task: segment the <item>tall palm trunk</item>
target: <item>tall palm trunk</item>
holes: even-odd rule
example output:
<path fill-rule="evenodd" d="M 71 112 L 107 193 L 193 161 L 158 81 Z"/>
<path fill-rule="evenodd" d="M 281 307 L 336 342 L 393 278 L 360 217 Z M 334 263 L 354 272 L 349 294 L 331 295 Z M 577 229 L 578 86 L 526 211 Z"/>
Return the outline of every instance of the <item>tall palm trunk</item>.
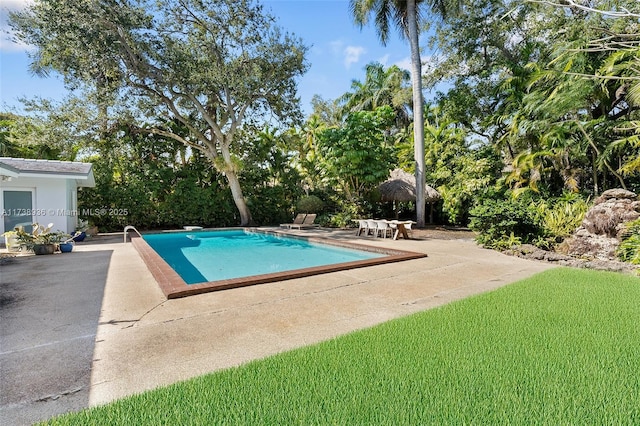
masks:
<path fill-rule="evenodd" d="M 412 67 L 411 69 L 412 81 L 413 103 L 414 147 L 415 171 L 416 183 L 416 203 L 417 227 L 425 227 L 425 161 L 424 138 L 424 106 L 422 90 L 421 69 L 421 62 L 419 46 L 419 35 L 417 17 L 416 0 L 407 0 L 407 28 L 410 45 Z"/>

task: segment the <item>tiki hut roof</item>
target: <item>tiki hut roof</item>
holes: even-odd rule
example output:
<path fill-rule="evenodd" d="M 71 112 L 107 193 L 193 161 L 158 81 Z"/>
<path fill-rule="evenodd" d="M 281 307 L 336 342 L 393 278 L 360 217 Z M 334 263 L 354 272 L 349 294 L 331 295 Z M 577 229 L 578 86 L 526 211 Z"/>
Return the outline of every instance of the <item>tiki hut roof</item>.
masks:
<path fill-rule="evenodd" d="M 416 201 L 416 192 L 415 177 L 409 173 L 399 169 L 395 169 L 390 173 L 390 178 L 380 184 L 378 188 L 381 194 L 381 201 Z M 441 197 L 437 190 L 425 184 L 425 201 L 429 203 L 439 200 Z"/>

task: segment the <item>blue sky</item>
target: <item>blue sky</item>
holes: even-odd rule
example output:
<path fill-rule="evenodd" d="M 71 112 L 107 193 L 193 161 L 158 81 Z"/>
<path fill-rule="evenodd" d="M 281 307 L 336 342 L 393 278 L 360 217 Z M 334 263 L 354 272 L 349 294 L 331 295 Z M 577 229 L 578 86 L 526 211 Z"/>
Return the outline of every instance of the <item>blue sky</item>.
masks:
<path fill-rule="evenodd" d="M 301 98 L 303 110 L 307 113 L 311 111 L 310 102 L 315 93 L 326 99 L 334 99 L 348 91 L 353 79 L 364 80 L 364 65 L 376 61 L 386 66 L 395 65 L 408 69 L 410 64 L 408 43 L 400 39 L 394 31 L 386 48 L 381 45 L 373 27 L 367 26 L 361 30 L 353 22 L 348 9 L 349 0 L 262 0 L 262 4 L 276 16 L 281 27 L 301 38 L 310 48 L 307 57 L 310 67 L 306 74 L 299 80 L 299 94 Z M 19 46 L 8 41 L 6 35 L 2 34 L 0 44 L 0 110 L 21 107 L 17 98 L 39 96 L 60 100 L 64 98 L 65 92 L 61 79 L 54 76 L 43 78 L 30 75 L 28 68 L 27 46 Z M 24 6 L 28 0 L 2 0 L 2 28 L 6 30 L 6 8 L 15 8 Z"/>

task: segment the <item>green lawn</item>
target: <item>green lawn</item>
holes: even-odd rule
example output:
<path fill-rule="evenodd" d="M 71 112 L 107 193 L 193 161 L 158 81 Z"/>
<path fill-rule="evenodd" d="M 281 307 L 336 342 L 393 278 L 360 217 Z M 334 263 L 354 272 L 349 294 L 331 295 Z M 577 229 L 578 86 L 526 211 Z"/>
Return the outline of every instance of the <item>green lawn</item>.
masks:
<path fill-rule="evenodd" d="M 458 424 L 640 424 L 640 278 L 620 274 L 568 269 L 554 269 L 498 290 L 390 322 L 329 341 L 121 400 L 109 405 L 51 420 L 50 424 L 107 425 L 121 424 L 150 425 L 263 424 L 373 424 L 377 425 Z"/>

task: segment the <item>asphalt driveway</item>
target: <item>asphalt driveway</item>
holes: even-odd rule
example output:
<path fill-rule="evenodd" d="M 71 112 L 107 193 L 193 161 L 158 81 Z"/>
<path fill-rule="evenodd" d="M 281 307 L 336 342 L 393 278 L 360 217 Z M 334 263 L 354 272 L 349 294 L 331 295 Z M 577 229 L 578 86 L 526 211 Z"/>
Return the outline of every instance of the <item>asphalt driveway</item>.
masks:
<path fill-rule="evenodd" d="M 76 252 L 46 256 L 20 256 L 0 263 L 0 425 L 29 425 L 66 412 L 80 410 L 88 406 L 92 362 L 96 335 L 105 284 L 112 251 L 108 249 L 88 252 Z"/>

